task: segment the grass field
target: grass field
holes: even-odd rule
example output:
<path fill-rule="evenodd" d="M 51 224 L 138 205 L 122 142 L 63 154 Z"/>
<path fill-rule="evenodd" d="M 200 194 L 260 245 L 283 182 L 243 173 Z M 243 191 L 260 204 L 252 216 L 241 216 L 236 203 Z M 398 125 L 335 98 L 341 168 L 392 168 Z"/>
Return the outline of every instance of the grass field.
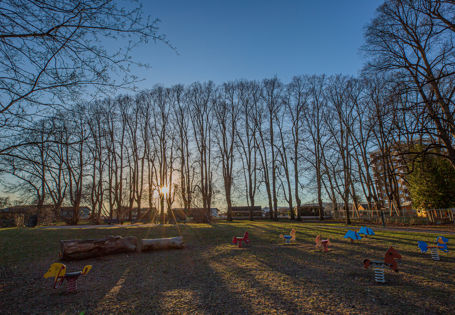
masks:
<path fill-rule="evenodd" d="M 432 261 L 429 254 L 421 254 L 417 247 L 417 240 L 433 241 L 437 233 L 420 233 L 401 231 L 377 231 L 375 236 L 351 244 L 342 237 L 346 230 L 336 225 L 313 223 L 269 222 L 253 222 L 246 221 L 232 223 L 171 225 L 144 227 L 84 229 L 0 229 L 0 314 L 28 313 L 51 314 L 155 313 L 246 314 L 330 313 L 375 314 L 426 314 L 455 313 L 455 254 L 441 254 L 441 262 Z M 186 245 L 186 249 L 129 254 L 122 254 L 66 263 L 69 271 L 81 270 L 84 265 L 93 264 L 92 272 L 78 281 L 79 291 L 75 294 L 66 294 L 64 288 L 52 290 L 52 280 L 41 278 L 51 263 L 58 261 L 59 239 L 98 238 L 108 235 L 134 235 L 141 238 L 151 238 L 183 235 Z M 386 269 L 386 284 L 376 284 L 373 279 L 373 269 L 363 269 L 363 259 L 382 259 L 389 246 L 394 246 L 403 256 L 398 273 Z M 247 248 L 238 248 L 230 243 L 233 235 L 242 235 L 246 229 L 250 233 L 251 245 Z M 314 239 L 317 234 L 330 238 L 332 245 L 328 254 L 314 248 Z M 277 236 L 281 233 L 288 233 L 292 227 L 297 230 L 297 243 L 285 246 Z M 449 247 L 455 241 L 449 236 Z"/>

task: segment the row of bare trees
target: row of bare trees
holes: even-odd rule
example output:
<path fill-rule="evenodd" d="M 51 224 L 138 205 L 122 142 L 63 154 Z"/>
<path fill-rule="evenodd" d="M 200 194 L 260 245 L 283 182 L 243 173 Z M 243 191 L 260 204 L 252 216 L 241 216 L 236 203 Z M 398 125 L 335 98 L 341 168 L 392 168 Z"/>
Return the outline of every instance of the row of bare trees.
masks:
<path fill-rule="evenodd" d="M 392 123 L 386 119 L 396 120 L 397 111 L 384 112 L 395 102 L 397 107 L 402 100 L 392 88 L 397 84 L 383 78 L 368 80 L 342 76 L 298 76 L 286 85 L 276 78 L 254 81 L 236 81 L 216 86 L 211 82 L 165 88 L 159 86 L 137 94 L 109 98 L 75 106 L 69 110 L 59 111 L 50 119 L 37 120 L 22 137 L 33 144 L 19 148 L 12 154 L 3 158 L 3 165 L 12 165 L 7 172 L 21 181 L 13 189 L 23 188 L 32 193 L 39 206 L 51 201 L 56 211 L 64 204 L 70 204 L 74 207 L 73 223 L 77 222 L 81 202 L 90 205 L 93 210 L 93 219 L 97 222 L 105 215 L 111 218 L 132 219 L 133 208 L 141 217 L 141 209 L 159 209 L 160 222 L 165 222 L 165 213 L 174 206 L 211 208 L 217 195 L 225 201 L 228 219 L 232 219 L 231 212 L 232 204 L 269 205 L 271 219 L 278 219 L 278 203 L 287 202 L 292 219 L 299 218 L 300 212 L 295 210 L 304 202 L 316 202 L 320 207 L 320 217 L 323 218 L 324 201 L 330 201 L 334 210 L 341 206 L 345 209 L 364 200 L 372 210 L 384 207 L 376 191 L 370 153 L 381 148 L 388 148 L 396 137 L 397 122 Z M 401 112 L 407 124 L 413 119 L 407 112 Z M 399 198 L 390 192 L 389 202 L 399 202 Z"/>

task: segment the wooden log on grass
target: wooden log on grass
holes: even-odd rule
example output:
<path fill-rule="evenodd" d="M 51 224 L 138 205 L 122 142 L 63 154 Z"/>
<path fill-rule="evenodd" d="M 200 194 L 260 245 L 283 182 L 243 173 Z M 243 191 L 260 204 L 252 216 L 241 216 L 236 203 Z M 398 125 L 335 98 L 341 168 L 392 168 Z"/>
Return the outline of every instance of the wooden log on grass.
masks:
<path fill-rule="evenodd" d="M 180 249 L 184 247 L 183 237 L 173 237 L 171 238 L 147 239 L 143 239 L 141 243 L 142 246 L 141 251 L 155 250 L 166 249 Z"/>
<path fill-rule="evenodd" d="M 179 237 L 155 239 L 148 239 L 142 240 L 132 236 L 125 237 L 117 236 L 109 236 L 103 239 L 81 240 L 61 240 L 60 243 L 61 246 L 60 255 L 61 260 L 74 260 L 83 259 L 119 253 L 136 252 L 151 250 L 182 248 L 184 247 L 183 238 Z"/>
<path fill-rule="evenodd" d="M 62 260 L 75 260 L 101 256 L 118 253 L 130 252 L 134 252 L 137 250 L 139 241 L 136 237 L 132 236 L 127 237 L 115 236 L 109 236 L 103 239 L 81 240 L 61 240 L 60 243 L 61 247 L 60 256 Z"/>

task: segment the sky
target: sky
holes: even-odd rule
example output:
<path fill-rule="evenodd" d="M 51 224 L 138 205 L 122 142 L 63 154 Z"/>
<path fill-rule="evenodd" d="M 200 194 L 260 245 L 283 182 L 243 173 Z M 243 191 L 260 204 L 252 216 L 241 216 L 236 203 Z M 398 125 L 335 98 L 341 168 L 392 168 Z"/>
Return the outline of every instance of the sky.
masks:
<path fill-rule="evenodd" d="M 371 21 L 382 0 L 303 0 L 299 1 L 243 0 L 217 1 L 185 0 L 147 1 L 143 0 L 144 14 L 161 20 L 160 30 L 176 48 L 178 53 L 161 43 L 151 43 L 136 50 L 132 57 L 136 60 L 151 65 L 150 69 L 140 68 L 133 71 L 143 80 L 138 84 L 138 88 L 149 88 L 156 84 L 167 86 L 180 83 L 187 84 L 197 81 L 206 81 L 211 80 L 217 83 L 240 79 L 261 80 L 275 75 L 287 83 L 294 75 L 309 74 L 338 74 L 357 75 L 363 66 L 365 59 L 360 50 L 366 25 Z"/>

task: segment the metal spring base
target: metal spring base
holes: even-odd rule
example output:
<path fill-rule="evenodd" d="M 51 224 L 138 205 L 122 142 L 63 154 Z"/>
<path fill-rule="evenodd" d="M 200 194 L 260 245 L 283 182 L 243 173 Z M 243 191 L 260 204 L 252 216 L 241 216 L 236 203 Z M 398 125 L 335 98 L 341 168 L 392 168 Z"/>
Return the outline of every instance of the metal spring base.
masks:
<path fill-rule="evenodd" d="M 432 247 L 431 250 L 431 256 L 434 261 L 439 261 L 440 259 L 438 251 L 438 248 L 434 247 Z"/>
<path fill-rule="evenodd" d="M 72 293 L 76 292 L 77 290 L 77 279 L 68 279 L 67 282 L 67 292 Z"/>
<path fill-rule="evenodd" d="M 384 267 L 374 267 L 374 271 L 375 281 L 381 283 L 385 283 Z"/>
<path fill-rule="evenodd" d="M 323 240 L 322 243 L 322 247 L 324 252 L 327 252 L 328 250 L 328 242 L 327 240 Z"/>

